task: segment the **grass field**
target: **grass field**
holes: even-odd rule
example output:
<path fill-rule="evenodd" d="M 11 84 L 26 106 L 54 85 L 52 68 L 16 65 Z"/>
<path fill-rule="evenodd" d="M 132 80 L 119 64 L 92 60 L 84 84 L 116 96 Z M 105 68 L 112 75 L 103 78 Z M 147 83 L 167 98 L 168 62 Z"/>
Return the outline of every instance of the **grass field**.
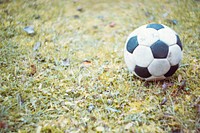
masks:
<path fill-rule="evenodd" d="M 199 0 L 98 0 L 0 0 L 0 132 L 16 132 L 20 133 L 41 132 L 47 133 L 90 132 L 110 132 L 155 133 L 169 132 L 176 133 L 200 133 L 200 17 L 200 4 Z M 129 73 L 123 59 L 123 50 L 125 41 L 127 37 L 133 30 L 142 25 L 149 23 L 162 23 L 174 29 L 179 35 L 183 43 L 183 59 L 180 67 L 176 73 L 168 80 L 156 82 L 146 82 L 139 79 Z M 28 34 L 24 29 L 27 26 L 33 27 L 34 32 Z"/>

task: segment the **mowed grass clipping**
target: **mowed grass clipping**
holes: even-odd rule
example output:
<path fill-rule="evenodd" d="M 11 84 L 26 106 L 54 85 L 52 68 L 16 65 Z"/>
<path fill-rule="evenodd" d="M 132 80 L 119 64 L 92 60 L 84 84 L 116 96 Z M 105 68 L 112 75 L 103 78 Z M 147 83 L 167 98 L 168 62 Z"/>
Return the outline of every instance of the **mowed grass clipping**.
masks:
<path fill-rule="evenodd" d="M 0 132 L 17 132 L 21 133 L 40 132 L 52 133 L 71 132 L 153 132 L 174 132 L 178 133 L 182 132 L 195 133 L 200 132 L 200 48 L 200 2 L 196 0 L 125 0 L 55 0 L 29 0 L 1 0 L 0 3 Z M 146 82 L 139 79 L 129 73 L 123 59 L 123 50 L 125 41 L 127 37 L 133 30 L 142 25 L 148 23 L 162 23 L 172 28 L 179 34 L 183 44 L 183 59 L 177 72 L 168 80 L 157 82 Z M 26 27 L 32 27 L 33 33 L 28 34 L 24 29 Z"/>

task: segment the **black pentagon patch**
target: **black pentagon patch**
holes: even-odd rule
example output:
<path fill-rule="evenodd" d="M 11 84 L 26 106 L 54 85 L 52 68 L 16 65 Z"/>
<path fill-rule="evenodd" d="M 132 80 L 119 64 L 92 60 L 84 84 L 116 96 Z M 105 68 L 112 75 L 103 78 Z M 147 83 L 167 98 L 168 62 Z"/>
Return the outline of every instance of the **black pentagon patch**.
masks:
<path fill-rule="evenodd" d="M 146 28 L 152 28 L 156 30 L 160 30 L 160 29 L 164 28 L 164 26 L 160 24 L 149 24 L 149 26 L 148 24 Z"/>
<path fill-rule="evenodd" d="M 159 40 L 157 41 L 150 47 L 152 51 L 154 58 L 166 58 L 168 54 L 169 48 L 169 46 L 163 42 Z"/>
<path fill-rule="evenodd" d="M 181 49 L 182 51 L 182 44 L 178 35 L 176 35 L 177 39 L 177 44 Z"/>
<path fill-rule="evenodd" d="M 135 69 L 135 73 L 142 78 L 147 78 L 151 77 L 151 75 L 146 67 L 141 67 L 136 65 Z"/>
<path fill-rule="evenodd" d="M 174 66 L 171 66 L 170 70 L 163 76 L 168 77 L 169 77 L 173 75 L 179 67 L 179 64 L 178 64 Z"/>
<path fill-rule="evenodd" d="M 133 53 L 133 52 L 138 45 L 137 36 L 133 36 L 135 37 L 132 37 L 129 39 L 126 47 L 128 52 Z"/>

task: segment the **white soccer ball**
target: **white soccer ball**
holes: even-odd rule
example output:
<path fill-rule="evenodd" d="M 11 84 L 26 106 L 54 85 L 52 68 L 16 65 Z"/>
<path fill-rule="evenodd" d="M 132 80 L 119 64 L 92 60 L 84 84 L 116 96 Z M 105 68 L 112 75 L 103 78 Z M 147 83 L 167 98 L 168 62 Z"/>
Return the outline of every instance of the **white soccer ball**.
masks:
<path fill-rule="evenodd" d="M 162 80 L 169 77 L 173 75 L 179 67 L 180 62 L 182 58 L 182 44 L 178 35 L 175 31 L 165 25 L 161 24 L 148 24 L 140 27 L 133 31 L 129 36 L 126 41 L 125 47 L 124 50 L 124 56 L 125 62 L 129 70 L 135 74 L 136 76 L 140 78 L 148 81 L 157 80 Z"/>

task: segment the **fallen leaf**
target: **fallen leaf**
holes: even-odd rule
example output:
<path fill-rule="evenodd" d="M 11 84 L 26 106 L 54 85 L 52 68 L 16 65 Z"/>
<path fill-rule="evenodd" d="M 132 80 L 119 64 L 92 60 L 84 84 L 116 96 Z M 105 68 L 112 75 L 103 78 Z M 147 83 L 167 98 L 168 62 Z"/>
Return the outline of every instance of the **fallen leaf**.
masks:
<path fill-rule="evenodd" d="M 34 15 L 32 16 L 36 19 L 40 19 L 42 17 L 39 15 Z"/>
<path fill-rule="evenodd" d="M 181 129 L 172 129 L 172 133 L 183 133 Z"/>
<path fill-rule="evenodd" d="M 28 26 L 24 28 L 24 31 L 28 33 L 29 34 L 34 34 L 34 27 L 32 26 Z"/>
<path fill-rule="evenodd" d="M 74 17 L 73 15 L 74 19 L 79 19 L 81 17 L 78 15 L 74 15 Z"/>
<path fill-rule="evenodd" d="M 164 91 L 168 89 L 168 84 L 164 82 L 162 86 L 162 88 Z"/>
<path fill-rule="evenodd" d="M 20 106 L 21 108 L 21 106 L 24 102 L 24 100 L 21 95 L 22 94 L 17 94 L 17 99 L 18 103 Z"/>
<path fill-rule="evenodd" d="M 34 51 L 38 50 L 41 45 L 41 43 L 40 42 L 36 42 L 36 43 L 33 48 Z"/>
<path fill-rule="evenodd" d="M 163 92 L 164 90 L 165 92 L 168 88 L 173 86 L 175 84 L 173 82 L 169 82 L 169 83 L 164 82 L 162 85 Z"/>
<path fill-rule="evenodd" d="M 110 106 L 113 102 L 111 99 L 108 99 L 107 102 Z"/>
<path fill-rule="evenodd" d="M 62 62 L 62 64 L 61 65 L 66 67 L 69 66 L 70 66 L 70 59 L 69 58 L 65 58 Z"/>
<path fill-rule="evenodd" d="M 89 105 L 88 107 L 88 111 L 90 112 L 96 107 L 93 105 Z"/>
<path fill-rule="evenodd" d="M 78 8 L 77 6 L 77 11 L 82 12 L 83 12 L 83 9 L 80 5 Z"/>
<path fill-rule="evenodd" d="M 79 2 L 79 0 L 73 0 L 74 4 L 75 3 Z"/>
<path fill-rule="evenodd" d="M 169 113 L 165 113 L 164 112 L 163 117 L 168 118 L 173 118 L 173 115 Z"/>
<path fill-rule="evenodd" d="M 107 72 L 111 69 L 110 68 L 106 66 L 103 68 L 103 72 Z"/>
<path fill-rule="evenodd" d="M 106 110 L 113 112 L 117 112 L 120 113 L 121 111 L 113 108 L 111 107 L 106 107 Z"/>
<path fill-rule="evenodd" d="M 116 23 L 112 22 L 108 25 L 111 27 L 115 27 Z"/>
<path fill-rule="evenodd" d="M 94 116 L 90 116 L 90 120 L 92 121 L 96 121 L 98 119 Z"/>
<path fill-rule="evenodd" d="M 144 82 L 144 86 L 147 87 L 151 86 L 150 85 L 149 82 Z"/>
<path fill-rule="evenodd" d="M 147 12 L 146 10 L 145 15 L 147 17 L 151 16 L 151 14 L 148 10 Z"/>
<path fill-rule="evenodd" d="M 98 16 L 97 18 L 101 20 L 102 21 L 104 21 L 104 16 Z"/>
<path fill-rule="evenodd" d="M 39 90 L 43 89 L 42 88 L 42 85 L 44 84 L 40 83 L 38 89 Z"/>
<path fill-rule="evenodd" d="M 171 24 L 176 25 L 178 24 L 178 21 L 175 19 L 167 19 L 166 21 Z"/>
<path fill-rule="evenodd" d="M 178 75 L 178 82 L 181 82 L 182 80 L 182 76 L 180 75 Z"/>
<path fill-rule="evenodd" d="M 31 67 L 31 73 L 29 74 L 34 75 L 36 72 L 36 66 L 32 64 Z"/>
<path fill-rule="evenodd" d="M 154 16 L 150 16 L 149 19 L 150 21 L 155 19 L 155 17 Z"/>
<path fill-rule="evenodd" d="M 170 82 L 167 84 L 169 88 L 170 87 L 171 87 L 175 84 L 172 82 Z"/>
<path fill-rule="evenodd" d="M 183 90 L 185 88 L 186 84 L 186 80 L 183 80 L 180 85 L 179 90 Z"/>
<path fill-rule="evenodd" d="M 96 126 L 96 131 L 101 132 L 105 131 L 104 130 L 104 127 L 102 126 L 98 126 L 97 128 Z"/>
<path fill-rule="evenodd" d="M 164 17 L 162 18 L 166 18 L 167 17 L 169 13 L 167 12 L 161 15 Z"/>
<path fill-rule="evenodd" d="M 130 129 L 133 125 L 133 123 L 127 123 L 129 124 L 125 125 L 125 129 Z"/>
<path fill-rule="evenodd" d="M 92 62 L 88 60 L 85 60 L 82 62 L 83 66 L 88 67 L 92 65 Z"/>
<path fill-rule="evenodd" d="M 7 128 L 7 124 L 4 122 L 0 121 L 0 129 L 3 128 L 3 129 Z"/>
<path fill-rule="evenodd" d="M 93 26 L 94 29 L 98 29 L 98 26 L 96 25 Z"/>
<path fill-rule="evenodd" d="M 186 91 L 185 86 L 186 88 L 186 80 L 182 80 L 178 88 L 173 90 L 171 94 L 173 96 L 177 96 L 178 95 L 180 91 Z"/>
<path fill-rule="evenodd" d="M 160 105 L 164 105 L 167 101 L 167 99 L 168 98 L 164 97 L 161 103 L 160 104 Z"/>

